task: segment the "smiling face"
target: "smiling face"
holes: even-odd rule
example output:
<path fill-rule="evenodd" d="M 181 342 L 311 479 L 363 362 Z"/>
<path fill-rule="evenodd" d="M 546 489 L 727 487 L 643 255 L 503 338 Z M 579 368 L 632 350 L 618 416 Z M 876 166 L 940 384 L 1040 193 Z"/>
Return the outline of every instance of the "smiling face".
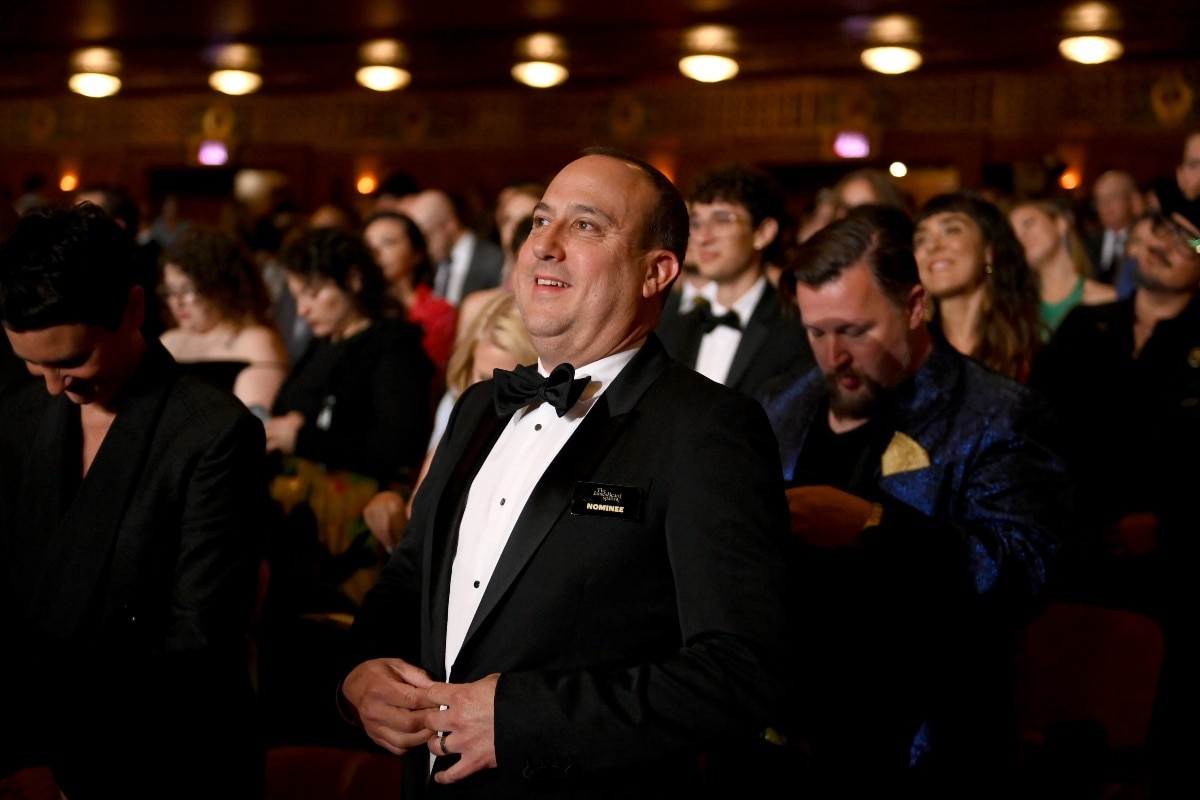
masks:
<path fill-rule="evenodd" d="M 1055 219 L 1035 205 L 1023 205 L 1017 207 L 1010 213 L 1009 218 L 1014 231 L 1024 250 L 1027 262 L 1035 269 L 1039 269 L 1051 261 L 1065 245 L 1065 238 L 1067 231 L 1066 221 L 1061 218 Z"/>
<path fill-rule="evenodd" d="M 924 327 L 924 290 L 919 286 L 914 287 L 907 303 L 900 307 L 888 297 L 878 285 L 864 260 L 844 269 L 839 276 L 816 287 L 800 283 L 796 289 L 796 298 L 816 361 L 824 373 L 829 390 L 830 410 L 836 418 L 847 420 L 868 420 L 882 397 L 914 373 L 925 353 L 919 350 L 925 340 L 916 333 Z"/>
<path fill-rule="evenodd" d="M 1132 227 L 1128 247 L 1129 253 L 1136 260 L 1138 286 L 1149 291 L 1174 294 L 1185 294 L 1194 293 L 1200 280 L 1200 256 L 1186 241 L 1192 234 L 1182 230 L 1171 222 L 1155 222 L 1148 219 L 1141 219 Z"/>
<path fill-rule="evenodd" d="M 139 330 L 142 316 L 142 296 L 136 287 L 131 294 L 130 303 L 118 327 L 112 331 L 100 326 L 71 323 L 18 332 L 4 328 L 14 353 L 25 362 L 29 372 L 44 379 L 47 391 L 53 396 L 65 394 L 70 401 L 78 405 L 94 404 L 112 410 L 121 390 L 140 362 L 145 346 Z"/>
<path fill-rule="evenodd" d="M 921 282 L 933 297 L 941 299 L 957 295 L 971 294 L 981 288 L 985 279 L 985 265 L 992 261 L 991 246 L 985 245 L 981 228 L 970 217 L 960 212 L 943 212 L 934 214 L 918 223 L 914 239 L 914 254 L 919 269 Z"/>
<path fill-rule="evenodd" d="M 413 270 L 422 255 L 413 248 L 403 223 L 398 220 L 384 217 L 372 221 L 363 232 L 364 240 L 389 283 L 411 279 Z"/>
<path fill-rule="evenodd" d="M 580 366 L 620 351 L 652 331 L 661 315 L 661 296 L 679 271 L 678 259 L 669 251 L 644 247 L 644 225 L 656 197 L 649 178 L 637 166 L 611 156 L 590 155 L 571 163 L 555 177 L 535 210 L 532 231 L 517 260 L 513 280 L 517 302 L 539 355 L 549 369 L 564 361 Z"/>
<path fill-rule="evenodd" d="M 690 208 L 690 221 L 689 254 L 702 277 L 720 283 L 732 281 L 751 270 L 761 269 L 762 239 L 769 239 L 762 230 L 768 221 L 757 227 L 753 225 L 750 212 L 742 205 L 719 200 L 708 203 L 695 201 Z"/>

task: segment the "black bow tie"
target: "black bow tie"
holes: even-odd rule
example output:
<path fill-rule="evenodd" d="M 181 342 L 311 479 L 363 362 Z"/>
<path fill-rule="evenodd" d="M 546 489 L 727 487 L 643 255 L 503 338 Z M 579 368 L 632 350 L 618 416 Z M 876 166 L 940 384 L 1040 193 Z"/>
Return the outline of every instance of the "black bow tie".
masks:
<path fill-rule="evenodd" d="M 574 368 L 571 364 L 563 363 L 553 369 L 548 377 L 544 377 L 532 366 L 520 365 L 513 371 L 494 369 L 494 402 L 497 414 L 502 417 L 511 414 L 529 404 L 541 401 L 549 403 L 557 409 L 558 416 L 562 417 L 576 403 L 589 381 L 589 377 L 574 378 Z"/>
<path fill-rule="evenodd" d="M 740 319 L 736 312 L 731 310 L 719 316 L 714 313 L 708 303 L 698 303 L 697 310 L 703 332 L 706 334 L 711 332 L 721 325 L 725 325 L 737 330 L 741 329 Z"/>

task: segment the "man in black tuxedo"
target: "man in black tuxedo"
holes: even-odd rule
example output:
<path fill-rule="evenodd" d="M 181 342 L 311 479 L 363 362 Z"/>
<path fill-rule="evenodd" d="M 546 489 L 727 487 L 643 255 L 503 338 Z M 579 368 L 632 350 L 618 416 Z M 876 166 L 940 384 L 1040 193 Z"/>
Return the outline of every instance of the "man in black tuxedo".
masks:
<path fill-rule="evenodd" d="M 359 612 L 352 631 L 360 659 L 342 683 L 343 708 L 382 748 L 406 756 L 406 797 L 646 797 L 703 790 L 703 769 L 740 744 L 754 741 L 779 703 L 784 629 L 781 554 L 788 527 L 777 448 L 761 406 L 669 360 L 653 331 L 687 245 L 687 212 L 681 197 L 665 176 L 644 162 L 611 150 L 591 150 L 558 173 L 535 210 L 532 232 L 514 270 L 516 296 L 540 362 L 474 385 L 460 398 L 415 501 L 409 529 Z"/>
<path fill-rule="evenodd" d="M 0 247 L 0 319 L 13 351 L 42 381 L 11 386 L 0 405 L 0 451 L 5 457 L 0 495 L 0 642 L 0 796 L 5 794 L 2 777 L 25 766 L 50 766 L 63 793 L 72 799 L 257 797 L 262 794 L 263 760 L 246 646 L 256 595 L 266 497 L 264 428 L 235 398 L 181 372 L 166 350 L 143 333 L 144 289 L 138 284 L 133 241 L 112 219 L 90 203 L 68 210 L 35 212 L 22 218 Z"/>
<path fill-rule="evenodd" d="M 700 276 L 709 281 L 706 289 L 710 302 L 697 304 L 690 312 L 679 313 L 682 295 L 674 292 L 657 330 L 670 356 L 710 378 L 754 397 L 770 379 L 789 370 L 814 363 L 811 348 L 794 308 L 785 309 L 773 284 L 767 279 L 766 264 L 779 260 L 779 236 L 786 214 L 783 190 L 770 174 L 738 164 L 717 167 L 700 176 L 689 195 L 691 248 L 689 254 Z"/>

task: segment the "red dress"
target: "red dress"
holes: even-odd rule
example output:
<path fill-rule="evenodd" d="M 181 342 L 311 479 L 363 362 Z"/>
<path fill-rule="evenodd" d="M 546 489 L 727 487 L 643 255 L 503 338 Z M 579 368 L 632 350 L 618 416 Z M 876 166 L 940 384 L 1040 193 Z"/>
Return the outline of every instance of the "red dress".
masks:
<path fill-rule="evenodd" d="M 418 324 L 423 328 L 422 344 L 427 354 L 434 363 L 439 377 L 443 375 L 455 343 L 457 331 L 457 309 L 445 300 L 434 296 L 430 287 L 419 283 L 414 289 L 414 300 L 407 313 L 408 320 Z"/>

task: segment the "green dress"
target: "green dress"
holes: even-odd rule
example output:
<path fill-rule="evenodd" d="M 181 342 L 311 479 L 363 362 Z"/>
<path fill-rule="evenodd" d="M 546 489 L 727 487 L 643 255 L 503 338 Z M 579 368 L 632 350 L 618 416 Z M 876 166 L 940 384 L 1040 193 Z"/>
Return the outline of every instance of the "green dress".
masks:
<path fill-rule="evenodd" d="M 1040 315 L 1047 329 L 1047 336 L 1053 333 L 1071 309 L 1082 303 L 1085 282 L 1083 277 L 1079 277 L 1075 286 L 1069 294 L 1061 300 L 1050 304 L 1044 300 L 1039 302 Z"/>

